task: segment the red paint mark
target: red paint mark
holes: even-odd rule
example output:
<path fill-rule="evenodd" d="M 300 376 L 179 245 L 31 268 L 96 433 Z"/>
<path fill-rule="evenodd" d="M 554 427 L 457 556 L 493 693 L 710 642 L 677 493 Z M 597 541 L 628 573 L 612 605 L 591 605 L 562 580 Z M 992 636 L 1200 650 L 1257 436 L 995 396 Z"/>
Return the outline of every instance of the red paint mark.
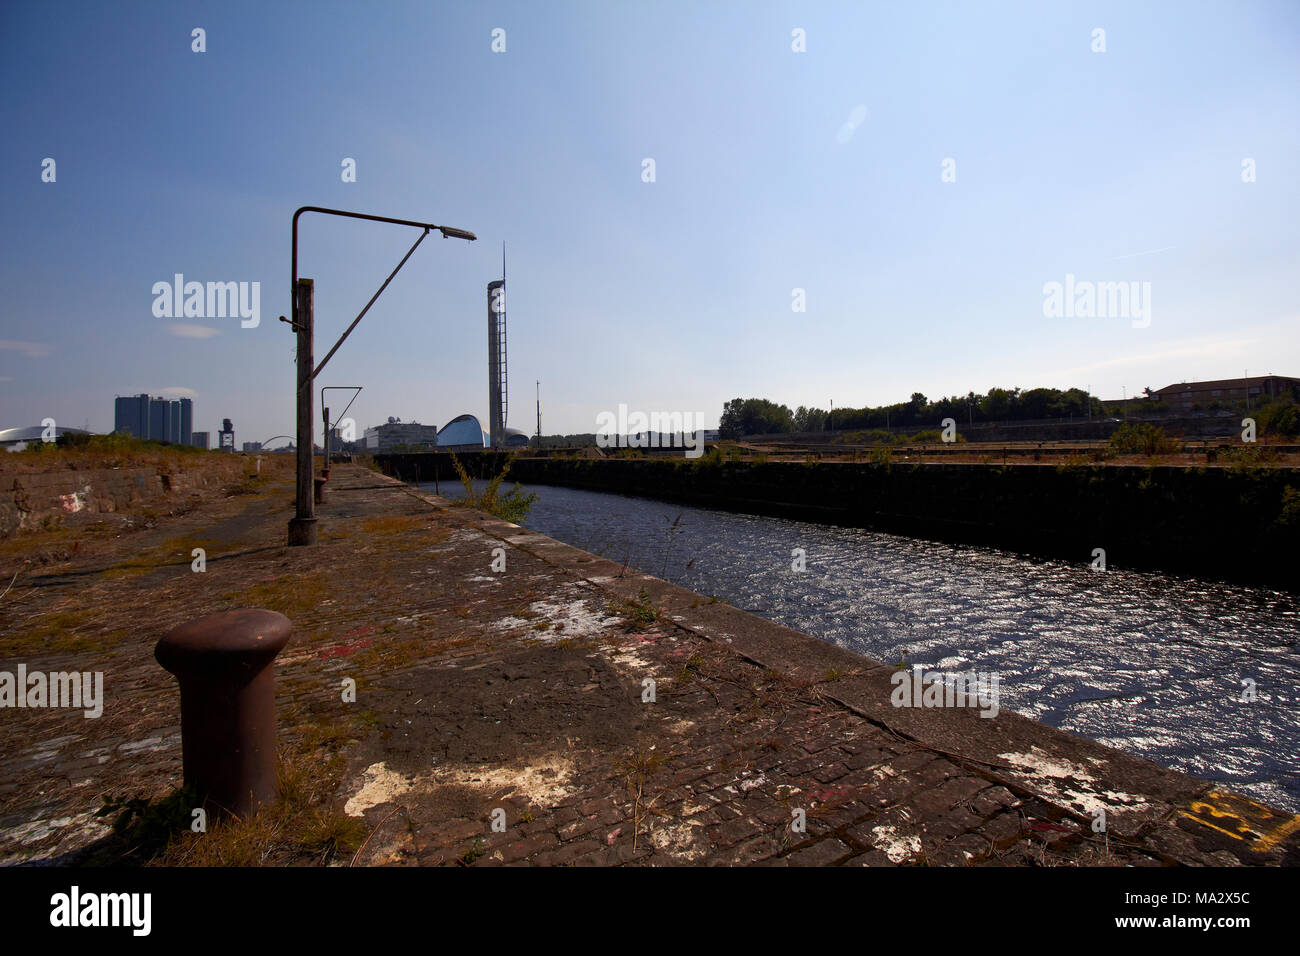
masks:
<path fill-rule="evenodd" d="M 855 795 L 855 788 L 847 785 L 807 791 L 814 802 L 824 804 L 833 804 L 837 805 L 853 799 Z"/>
<path fill-rule="evenodd" d="M 365 640 L 348 644 L 340 645 L 322 650 L 318 654 L 319 659 L 326 659 L 349 656 L 366 647 L 370 646 L 373 642 L 369 640 Z"/>
<path fill-rule="evenodd" d="M 343 641 L 349 638 L 358 637 L 367 634 L 372 633 L 376 630 L 375 626 L 363 626 L 352 631 L 342 636 Z"/>
<path fill-rule="evenodd" d="M 1045 821 L 1038 821 L 1031 824 L 1030 829 L 1038 832 L 1051 831 L 1068 833 L 1074 832 L 1074 828 L 1067 827 Z"/>

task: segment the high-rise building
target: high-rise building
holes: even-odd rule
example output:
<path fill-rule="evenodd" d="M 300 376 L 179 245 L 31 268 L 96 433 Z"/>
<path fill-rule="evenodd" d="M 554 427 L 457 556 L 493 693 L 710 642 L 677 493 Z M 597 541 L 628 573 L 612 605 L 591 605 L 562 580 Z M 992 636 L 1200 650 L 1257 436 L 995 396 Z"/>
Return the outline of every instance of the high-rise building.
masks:
<path fill-rule="evenodd" d="M 181 398 L 177 404 L 179 414 L 175 416 L 178 433 L 174 440 L 178 443 L 188 445 L 192 443 L 192 400 L 188 398 Z"/>
<path fill-rule="evenodd" d="M 205 450 L 209 450 L 209 432 L 205 431 L 192 432 L 191 443 L 196 447 Z"/>
<path fill-rule="evenodd" d="M 219 449 L 233 453 L 235 449 L 233 424 L 231 420 L 227 418 L 223 420 L 223 429 L 218 433 L 219 441 Z"/>
<path fill-rule="evenodd" d="M 171 441 L 172 402 L 164 398 L 151 398 L 149 404 L 149 438 L 158 441 Z"/>
<path fill-rule="evenodd" d="M 145 394 L 134 396 L 119 396 L 115 399 L 114 432 L 127 434 L 140 439 L 147 439 L 149 435 L 149 396 Z"/>
<path fill-rule="evenodd" d="M 136 396 L 119 397 L 115 399 L 114 420 L 114 431 L 143 439 L 183 444 L 192 444 L 193 402 L 188 398 L 173 400 L 141 394 Z"/>

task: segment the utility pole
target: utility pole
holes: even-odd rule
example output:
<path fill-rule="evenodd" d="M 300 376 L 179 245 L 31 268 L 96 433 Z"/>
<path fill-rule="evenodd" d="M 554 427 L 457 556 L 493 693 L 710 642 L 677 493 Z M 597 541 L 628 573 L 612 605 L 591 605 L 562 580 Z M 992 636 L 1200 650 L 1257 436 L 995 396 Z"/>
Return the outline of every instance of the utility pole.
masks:
<path fill-rule="evenodd" d="M 541 431 L 540 424 L 541 420 L 540 411 L 540 380 L 536 381 L 537 395 L 537 448 L 540 453 L 541 447 Z"/>
<path fill-rule="evenodd" d="M 314 282 L 310 279 L 298 279 L 294 291 L 292 323 L 297 334 L 296 515 L 289 523 L 288 542 L 290 546 L 315 544 L 316 539 L 316 519 L 314 513 L 312 390 L 314 358 L 313 341 Z"/>

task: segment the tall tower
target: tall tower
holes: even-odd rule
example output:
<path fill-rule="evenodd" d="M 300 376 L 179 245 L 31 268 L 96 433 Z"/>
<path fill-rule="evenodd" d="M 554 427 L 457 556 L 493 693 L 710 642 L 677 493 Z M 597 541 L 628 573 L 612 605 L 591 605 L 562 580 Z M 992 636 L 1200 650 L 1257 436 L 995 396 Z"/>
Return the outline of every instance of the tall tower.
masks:
<path fill-rule="evenodd" d="M 508 401 L 507 388 L 506 310 L 505 301 L 505 248 L 503 242 L 503 278 L 488 283 L 489 409 L 489 441 L 492 448 L 504 447 Z"/>

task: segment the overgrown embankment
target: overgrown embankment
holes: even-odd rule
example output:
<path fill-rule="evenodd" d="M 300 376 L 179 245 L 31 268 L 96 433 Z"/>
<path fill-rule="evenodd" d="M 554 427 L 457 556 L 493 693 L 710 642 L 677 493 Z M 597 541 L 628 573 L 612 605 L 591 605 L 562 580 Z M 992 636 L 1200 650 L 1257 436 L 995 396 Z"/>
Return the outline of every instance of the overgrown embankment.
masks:
<path fill-rule="evenodd" d="M 1107 467 L 1095 464 L 1052 467 L 1002 467 L 989 465 L 820 462 L 804 464 L 706 459 L 517 459 L 510 476 L 527 484 L 550 484 L 669 500 L 697 506 L 864 527 L 905 535 L 997 547 L 1091 564 L 1096 548 L 1104 549 L 1108 566 L 1170 571 L 1300 591 L 1294 558 L 1300 545 L 1300 475 L 1292 468 Z M 382 469 L 407 481 L 432 481 L 437 455 L 390 455 L 376 460 Z M 491 474 L 499 455 L 472 456 L 470 467 L 478 474 Z"/>
<path fill-rule="evenodd" d="M 291 456 L 262 456 L 260 464 L 254 457 L 163 445 L 115 436 L 90 436 L 91 440 L 73 445 L 48 445 L 0 456 L 0 574 L 7 582 L 15 570 L 65 561 L 69 555 L 126 533 L 153 528 L 163 517 L 183 515 L 221 499 L 252 493 L 291 474 L 293 465 Z"/>

